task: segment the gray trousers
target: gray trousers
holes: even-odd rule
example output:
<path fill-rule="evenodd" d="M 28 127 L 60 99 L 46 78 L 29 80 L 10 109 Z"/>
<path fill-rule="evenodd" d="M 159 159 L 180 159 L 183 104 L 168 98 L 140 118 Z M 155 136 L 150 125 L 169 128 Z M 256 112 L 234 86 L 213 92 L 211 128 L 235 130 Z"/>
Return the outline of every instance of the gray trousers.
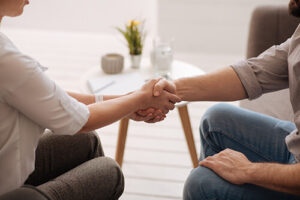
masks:
<path fill-rule="evenodd" d="M 36 189 L 43 193 L 51 200 L 114 200 L 119 198 L 123 192 L 124 188 L 124 178 L 121 170 L 116 162 L 108 157 L 104 157 L 104 155 L 99 138 L 93 133 L 78 134 L 73 136 L 60 136 L 47 133 L 41 139 L 36 151 L 36 158 L 35 171 L 30 175 L 25 184 L 28 185 L 36 186 Z"/>

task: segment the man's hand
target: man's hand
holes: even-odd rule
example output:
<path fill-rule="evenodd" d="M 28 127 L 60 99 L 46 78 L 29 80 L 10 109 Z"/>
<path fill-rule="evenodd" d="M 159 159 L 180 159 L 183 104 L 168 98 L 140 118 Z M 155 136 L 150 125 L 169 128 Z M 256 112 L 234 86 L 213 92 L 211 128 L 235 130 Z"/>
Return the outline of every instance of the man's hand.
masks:
<path fill-rule="evenodd" d="M 153 95 L 155 96 L 159 96 L 164 90 L 170 92 L 168 93 L 176 94 L 176 86 L 173 82 L 165 80 L 166 79 L 159 79 L 159 80 L 154 86 L 153 91 Z"/>
<path fill-rule="evenodd" d="M 239 152 L 230 149 L 226 149 L 226 150 L 212 156 L 210 156 L 205 159 L 199 163 L 201 167 L 202 166 L 209 168 L 226 180 L 234 184 L 243 184 L 248 183 L 249 178 L 252 178 L 247 175 L 247 172 L 252 163 L 247 159 L 245 155 Z"/>

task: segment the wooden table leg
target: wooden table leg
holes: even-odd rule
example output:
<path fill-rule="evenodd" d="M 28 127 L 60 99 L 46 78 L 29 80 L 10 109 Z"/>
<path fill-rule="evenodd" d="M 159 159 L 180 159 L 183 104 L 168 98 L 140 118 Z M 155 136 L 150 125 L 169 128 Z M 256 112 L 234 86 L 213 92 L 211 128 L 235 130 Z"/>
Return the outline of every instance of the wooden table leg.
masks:
<path fill-rule="evenodd" d="M 181 107 L 178 107 L 178 109 L 181 121 L 184 131 L 186 140 L 189 150 L 191 158 L 194 167 L 195 169 L 198 165 L 198 159 L 196 150 L 195 145 L 193 134 L 192 130 L 189 116 L 188 111 L 187 105 L 185 105 Z"/>
<path fill-rule="evenodd" d="M 129 123 L 129 119 L 128 118 L 124 118 L 120 120 L 119 131 L 118 136 L 117 147 L 116 152 L 115 159 L 119 165 L 121 168 L 122 166 L 123 160 L 125 147 L 127 135 L 128 127 Z"/>

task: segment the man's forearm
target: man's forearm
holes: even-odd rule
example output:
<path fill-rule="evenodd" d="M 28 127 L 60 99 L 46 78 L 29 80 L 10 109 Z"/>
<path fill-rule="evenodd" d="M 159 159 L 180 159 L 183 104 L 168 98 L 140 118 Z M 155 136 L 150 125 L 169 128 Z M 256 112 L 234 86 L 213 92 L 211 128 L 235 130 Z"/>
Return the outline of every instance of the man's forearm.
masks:
<path fill-rule="evenodd" d="M 235 72 L 231 67 L 228 67 L 213 73 L 201 76 L 196 77 L 179 79 L 174 81 L 177 89 L 177 94 L 182 100 L 191 101 L 232 101 L 239 100 L 247 98 L 246 92 L 239 78 Z"/>
<path fill-rule="evenodd" d="M 278 191 L 292 194 L 296 195 L 300 195 L 300 164 L 291 164 L 287 165 L 287 164 L 264 163 L 253 163 L 249 168 L 247 173 L 249 178 L 248 183 L 257 185 L 274 190 Z"/>

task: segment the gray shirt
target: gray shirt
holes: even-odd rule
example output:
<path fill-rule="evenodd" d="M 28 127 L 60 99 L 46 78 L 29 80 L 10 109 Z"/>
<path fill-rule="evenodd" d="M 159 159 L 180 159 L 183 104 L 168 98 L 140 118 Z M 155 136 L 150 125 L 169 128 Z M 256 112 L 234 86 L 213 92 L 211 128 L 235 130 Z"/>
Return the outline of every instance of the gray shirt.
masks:
<path fill-rule="evenodd" d="M 242 61 L 232 65 L 233 68 L 239 77 L 247 93 L 250 100 L 258 97 L 265 93 L 271 92 L 287 88 L 290 90 L 290 101 L 292 105 L 294 114 L 294 119 L 297 129 L 291 133 L 286 138 L 286 143 L 289 150 L 295 157 L 298 162 L 300 161 L 300 135 L 298 131 L 300 127 L 300 24 L 290 39 L 280 45 L 273 46 L 257 57 Z"/>

